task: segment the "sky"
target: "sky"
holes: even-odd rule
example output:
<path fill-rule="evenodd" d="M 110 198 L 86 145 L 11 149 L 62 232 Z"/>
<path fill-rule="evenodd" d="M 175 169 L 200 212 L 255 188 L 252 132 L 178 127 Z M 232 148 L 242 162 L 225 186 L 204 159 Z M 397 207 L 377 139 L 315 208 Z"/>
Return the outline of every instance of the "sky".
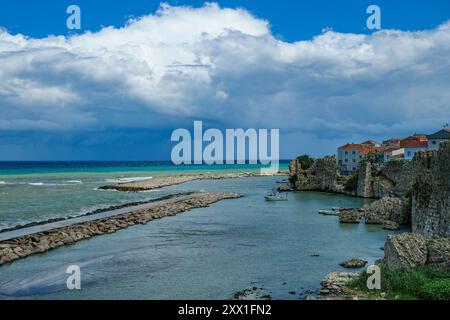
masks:
<path fill-rule="evenodd" d="M 350 142 L 436 132 L 450 118 L 450 0 L 418 1 L 395 0 L 383 1 L 348 0 L 332 1 L 279 1 L 233 0 L 205 3 L 201 1 L 132 1 L 76 0 L 0 1 L 0 160 L 168 160 L 174 143 L 170 141 L 171 132 L 178 128 L 192 129 L 194 120 L 203 120 L 205 128 L 280 128 L 280 157 L 286 159 L 305 153 L 317 156 L 334 153 L 337 146 Z M 366 8 L 374 3 L 381 8 L 382 30 L 368 30 Z M 67 30 L 67 6 L 75 4 L 81 8 L 81 30 Z"/>

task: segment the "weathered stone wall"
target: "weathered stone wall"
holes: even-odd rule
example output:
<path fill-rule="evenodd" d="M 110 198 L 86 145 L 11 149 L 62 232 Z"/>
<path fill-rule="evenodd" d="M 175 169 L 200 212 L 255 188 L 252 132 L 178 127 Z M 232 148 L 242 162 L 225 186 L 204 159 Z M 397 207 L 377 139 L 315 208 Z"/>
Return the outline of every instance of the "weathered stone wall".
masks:
<path fill-rule="evenodd" d="M 400 225 L 406 225 L 410 223 L 410 209 L 406 199 L 398 197 L 385 197 L 376 201 L 365 207 L 365 223 L 370 224 L 383 224 L 388 221 L 392 221 L 397 223 Z"/>
<path fill-rule="evenodd" d="M 290 166 L 290 175 L 294 190 L 299 191 L 325 191 L 342 193 L 344 192 L 344 188 L 338 172 L 338 166 L 335 157 L 326 157 L 324 158 L 315 160 L 311 167 L 305 170 L 303 170 L 299 161 L 295 160 L 291 161 Z"/>
<path fill-rule="evenodd" d="M 380 171 L 374 168 L 373 164 L 369 160 L 361 163 L 358 173 L 359 178 L 358 181 L 357 196 L 368 198 L 379 198 L 397 196 L 402 196 L 406 185 L 411 182 L 411 176 L 407 174 L 408 170 L 406 166 L 406 162 L 400 161 L 394 161 L 388 162 L 382 170 Z"/>
<path fill-rule="evenodd" d="M 370 162 L 362 163 L 359 171 L 357 191 L 353 195 L 370 198 L 391 198 L 395 197 L 411 199 L 398 206 L 392 204 L 383 215 L 376 209 L 368 214 L 369 223 L 380 223 L 391 221 L 403 224 L 410 221 L 413 231 L 427 236 L 450 237 L 450 141 L 441 144 L 439 151 L 426 151 L 417 153 L 413 161 L 390 161 L 381 169 L 375 169 Z M 294 190 L 313 190 L 328 191 L 340 193 L 348 193 L 344 191 L 345 177 L 339 175 L 335 157 L 328 157 L 315 161 L 311 168 L 303 171 L 299 162 L 293 161 L 290 166 L 291 174 Z M 407 210 L 406 215 L 403 210 Z"/>
<path fill-rule="evenodd" d="M 361 197 L 368 198 L 374 197 L 374 193 L 373 186 L 374 179 L 372 175 L 372 166 L 371 162 L 367 161 L 361 163 L 358 173 L 358 177 L 357 196 Z"/>
<path fill-rule="evenodd" d="M 417 174 L 414 169 L 414 163 L 410 161 L 395 160 L 397 161 L 390 161 L 384 166 L 379 175 L 381 177 L 390 182 L 392 187 L 392 195 L 397 196 L 402 196 L 410 190 L 413 183 Z"/>
<path fill-rule="evenodd" d="M 413 162 L 416 176 L 414 184 L 412 188 L 412 207 L 411 211 L 412 219 L 412 227 L 413 231 L 424 235 L 433 236 L 450 237 L 450 142 L 441 144 L 439 151 L 419 153 Z"/>

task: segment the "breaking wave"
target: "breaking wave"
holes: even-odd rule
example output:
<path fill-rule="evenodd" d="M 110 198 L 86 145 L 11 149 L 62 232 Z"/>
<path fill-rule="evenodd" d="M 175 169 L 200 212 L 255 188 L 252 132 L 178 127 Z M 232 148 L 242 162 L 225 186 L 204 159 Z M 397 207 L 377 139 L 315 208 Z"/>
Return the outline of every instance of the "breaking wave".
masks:
<path fill-rule="evenodd" d="M 140 181 L 149 180 L 154 178 L 152 177 L 129 177 L 127 178 L 122 178 L 110 179 L 106 179 L 106 182 L 113 183 L 126 183 Z"/>

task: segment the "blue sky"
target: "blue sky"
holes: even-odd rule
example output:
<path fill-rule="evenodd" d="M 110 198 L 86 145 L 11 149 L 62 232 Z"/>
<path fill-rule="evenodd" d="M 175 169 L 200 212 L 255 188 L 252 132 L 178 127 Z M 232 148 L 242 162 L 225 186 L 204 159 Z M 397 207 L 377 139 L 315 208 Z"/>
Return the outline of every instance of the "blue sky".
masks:
<path fill-rule="evenodd" d="M 317 35 L 325 28 L 329 27 L 339 32 L 346 32 L 365 33 L 370 32 L 365 26 L 366 17 L 365 12 L 367 7 L 372 4 L 378 4 L 383 9 L 383 29 L 419 30 L 433 28 L 449 18 L 450 8 L 450 0 L 435 0 L 431 1 L 417 0 L 387 0 L 383 1 L 361 0 L 343 0 L 333 1 L 327 0 L 305 1 L 282 0 L 278 1 L 256 0 L 227 0 L 225 1 L 214 1 L 225 7 L 244 7 L 258 17 L 270 21 L 274 34 L 279 36 L 288 41 L 305 40 Z M 112 1 L 108 0 L 42 0 L 38 1 L 24 0 L 6 1 L 2 0 L 0 4 L 0 24 L 13 33 L 21 33 L 34 37 L 45 37 L 50 34 L 60 35 L 69 33 L 65 25 L 66 14 L 65 9 L 72 4 L 79 5 L 83 13 L 83 30 L 97 31 L 103 26 L 113 26 L 120 27 L 128 17 L 138 17 L 156 11 L 160 2 L 152 0 Z M 179 1 L 163 1 L 173 5 L 183 5 L 202 6 L 205 1 Z"/>
<path fill-rule="evenodd" d="M 289 158 L 303 152 L 318 156 L 332 153 L 339 144 L 367 138 L 379 139 L 416 133 L 437 131 L 450 115 L 449 84 L 449 38 L 450 0 L 420 1 L 373 1 L 353 0 L 331 1 L 216 1 L 217 7 L 204 7 L 202 1 L 165 1 L 171 6 L 160 9 L 160 2 L 139 0 L 127 1 L 84 0 L 72 1 L 0 1 L 0 27 L 5 29 L 0 39 L 0 160 L 149 160 L 170 159 L 170 132 L 177 127 L 192 127 L 192 120 L 203 120 L 208 127 L 229 128 L 281 128 L 281 158 Z M 76 33 L 66 29 L 66 7 L 71 4 L 78 4 L 82 11 L 82 30 Z M 366 7 L 371 4 L 380 5 L 382 12 L 382 31 L 375 33 L 366 28 Z M 124 26 L 129 18 L 139 18 L 137 22 Z"/>

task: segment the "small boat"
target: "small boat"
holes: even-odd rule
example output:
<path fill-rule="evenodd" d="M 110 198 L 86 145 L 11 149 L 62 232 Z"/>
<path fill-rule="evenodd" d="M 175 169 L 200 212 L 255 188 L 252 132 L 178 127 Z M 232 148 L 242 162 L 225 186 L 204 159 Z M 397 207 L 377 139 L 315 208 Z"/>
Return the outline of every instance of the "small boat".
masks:
<path fill-rule="evenodd" d="M 287 194 L 285 195 L 287 196 L 284 196 L 280 193 L 270 192 L 265 196 L 265 200 L 268 201 L 288 201 Z"/>

